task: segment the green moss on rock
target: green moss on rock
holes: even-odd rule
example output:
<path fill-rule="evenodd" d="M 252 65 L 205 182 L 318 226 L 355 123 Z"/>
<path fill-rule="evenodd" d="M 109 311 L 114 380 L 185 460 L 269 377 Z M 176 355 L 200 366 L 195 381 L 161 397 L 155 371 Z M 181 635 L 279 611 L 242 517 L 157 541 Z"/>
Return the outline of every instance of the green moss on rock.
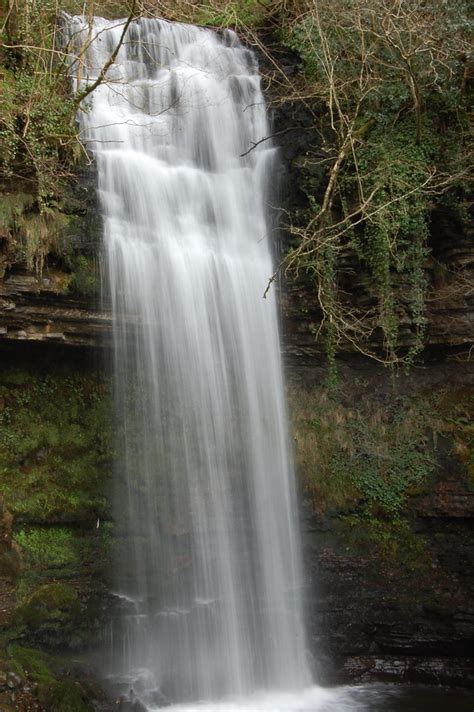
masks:
<path fill-rule="evenodd" d="M 77 594 L 70 586 L 60 583 L 52 583 L 41 587 L 31 595 L 29 599 L 17 610 L 17 616 L 28 625 L 34 627 L 43 624 L 47 619 L 66 618 L 66 619 L 77 618 L 80 609 Z"/>
<path fill-rule="evenodd" d="M 11 651 L 11 662 L 19 672 L 22 678 L 28 677 L 33 681 L 37 683 L 53 683 L 54 677 L 49 667 L 49 657 L 44 652 L 29 648 L 18 646 L 14 646 Z"/>
<path fill-rule="evenodd" d="M 107 508 L 107 488 L 111 457 L 111 406 L 108 385 L 98 381 L 94 374 L 86 374 L 66 369 L 54 374 L 16 369 L 5 369 L 0 378 L 0 479 L 7 506 L 17 521 L 42 523 L 90 521 L 105 516 Z"/>
<path fill-rule="evenodd" d="M 39 684 L 38 695 L 39 700 L 44 707 L 51 712 L 93 712 L 94 708 L 88 701 L 85 692 L 79 684 L 73 681 L 65 680 Z"/>
<path fill-rule="evenodd" d="M 78 562 L 78 556 L 75 547 L 74 535 L 71 529 L 63 527 L 31 527 L 27 529 L 23 529 L 16 533 L 15 538 L 16 542 L 21 546 L 23 553 L 33 565 L 52 567 L 64 567 L 70 565 L 76 565 Z"/>
<path fill-rule="evenodd" d="M 58 679 L 52 670 L 55 660 L 40 650 L 18 646 L 13 646 L 10 651 L 10 657 L 8 661 L 8 669 L 13 671 L 20 677 L 23 682 L 29 681 L 34 683 L 33 689 L 40 704 L 49 712 L 90 712 L 95 708 L 87 701 L 87 692 L 78 682 L 71 679 Z"/>
<path fill-rule="evenodd" d="M 78 631 L 81 627 L 81 605 L 76 591 L 69 585 L 62 583 L 52 583 L 41 586 L 28 597 L 16 610 L 13 617 L 13 623 L 15 627 L 16 637 L 50 649 L 61 648 L 75 648 L 82 642 Z"/>

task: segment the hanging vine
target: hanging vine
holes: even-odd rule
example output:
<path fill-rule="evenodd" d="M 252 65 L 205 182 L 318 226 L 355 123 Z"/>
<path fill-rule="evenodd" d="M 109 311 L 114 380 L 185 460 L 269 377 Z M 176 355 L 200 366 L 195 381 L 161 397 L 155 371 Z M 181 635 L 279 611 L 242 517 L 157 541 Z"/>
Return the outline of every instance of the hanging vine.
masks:
<path fill-rule="evenodd" d="M 316 3 L 296 3 L 284 25 L 284 42 L 301 55 L 305 74 L 305 102 L 311 101 L 319 117 L 318 128 L 325 157 L 308 156 L 308 162 L 321 164 L 326 177 L 316 194 L 310 180 L 305 187 L 309 205 L 305 220 L 299 220 L 289 228 L 295 240 L 282 265 L 286 272 L 299 274 L 302 270 L 312 276 L 323 320 L 315 335 L 324 337 L 330 364 L 342 343 L 388 364 L 410 366 L 423 348 L 426 325 L 426 273 L 424 267 L 428 254 L 429 225 L 433 206 L 445 192 L 466 189 L 470 158 L 464 150 L 466 69 L 468 62 L 468 19 L 466 3 L 460 0 L 433 8 L 416 0 L 369 0 L 324 0 Z M 369 296 L 362 306 L 350 300 L 344 288 L 347 257 L 352 254 L 359 263 L 358 273 L 365 275 L 365 289 Z"/>

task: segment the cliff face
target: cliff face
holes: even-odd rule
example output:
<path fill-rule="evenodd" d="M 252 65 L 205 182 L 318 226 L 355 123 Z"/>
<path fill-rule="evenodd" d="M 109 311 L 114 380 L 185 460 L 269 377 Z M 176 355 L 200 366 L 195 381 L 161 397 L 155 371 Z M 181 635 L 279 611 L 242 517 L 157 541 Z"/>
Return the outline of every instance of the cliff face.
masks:
<path fill-rule="evenodd" d="M 326 363 L 323 347 L 314 334 L 322 318 L 312 283 L 304 276 L 281 281 L 282 342 L 288 379 L 301 496 L 307 581 L 306 592 L 311 648 L 323 661 L 326 674 L 362 679 L 375 678 L 468 684 L 469 656 L 474 635 L 473 529 L 472 392 L 474 373 L 470 359 L 474 317 L 472 281 L 474 257 L 473 237 L 447 213 L 433 215 L 429 258 L 425 265 L 429 286 L 426 356 L 409 376 L 392 376 L 377 364 L 343 348 L 339 360 L 340 383 L 332 390 L 325 387 Z M 107 598 L 108 529 L 96 525 L 109 517 L 107 479 L 111 469 L 109 452 L 91 464 L 87 454 L 105 446 L 100 434 L 107 417 L 103 387 L 97 385 L 95 368 L 76 359 L 111 347 L 111 314 L 92 296 L 71 288 L 71 273 L 54 264 L 38 275 L 17 264 L 5 269 L 0 281 L 0 338 L 3 363 L 0 406 L 9 435 L 3 443 L 2 504 L 3 624 L 8 639 L 34 646 L 86 648 L 102 624 Z M 282 162 L 281 190 L 285 209 L 293 213 L 307 205 L 301 188 L 307 145 L 317 145 L 318 138 L 304 109 L 288 105 L 275 111 L 275 132 L 292 129 L 280 135 Z M 359 305 L 369 298 L 355 257 L 349 254 L 350 300 Z M 414 338 L 409 319 L 402 326 L 401 339 L 408 347 Z M 37 439 L 26 442 L 26 433 L 33 422 Z M 93 423 L 86 411 L 92 403 L 96 419 Z M 282 231 L 280 241 L 287 246 L 290 237 Z M 375 335 L 371 348 L 380 348 L 380 339 Z M 57 376 L 61 363 L 70 373 Z M 21 359 L 22 373 L 11 371 Z M 42 492 L 46 509 L 37 501 Z"/>
<path fill-rule="evenodd" d="M 472 466 L 472 394 L 474 371 L 457 362 L 434 360 L 408 377 L 391 378 L 385 371 L 361 359 L 340 362 L 340 381 L 337 394 L 322 387 L 323 369 L 301 368 L 290 387 L 290 407 L 293 417 L 293 434 L 301 491 L 305 559 L 308 575 L 307 600 L 313 649 L 325 655 L 325 671 L 334 670 L 345 678 L 397 680 L 472 685 L 472 643 L 474 635 L 473 578 L 474 484 Z"/>
<path fill-rule="evenodd" d="M 411 680 L 462 685 L 472 683 L 469 656 L 474 635 L 474 552 L 473 548 L 474 494 L 472 463 L 472 394 L 474 371 L 464 352 L 472 315 L 465 302 L 451 302 L 459 326 L 442 343 L 436 336 L 429 357 L 408 376 L 391 376 L 384 368 L 359 356 L 345 354 L 339 360 L 340 381 L 335 390 L 325 388 L 326 359 L 311 333 L 310 324 L 318 315 L 301 307 L 308 302 L 300 285 L 283 287 L 284 345 L 302 508 L 304 549 L 307 574 L 306 598 L 311 647 L 329 678 Z M 56 580 L 57 570 L 34 562 L 28 548 L 39 526 L 39 538 L 49 536 L 50 516 L 43 521 L 34 507 L 36 489 L 45 490 L 54 501 L 59 497 L 51 537 L 55 538 L 59 527 L 59 559 L 64 549 L 82 554 L 58 565 L 72 576 L 72 597 L 76 597 L 92 628 L 83 625 L 72 639 L 78 647 L 87 645 L 107 606 L 107 560 L 95 522 L 107 516 L 107 500 L 97 500 L 95 485 L 77 479 L 83 457 L 78 449 L 57 454 L 58 445 L 38 442 L 25 453 L 20 445 L 5 466 L 1 480 L 8 513 L 2 561 L 9 565 L 2 596 L 14 622 L 14 639 L 33 645 L 61 645 L 46 619 L 29 639 L 14 610 L 25 605 L 36 586 L 43 587 Z M 73 299 L 54 290 L 52 272 L 41 280 L 21 272 L 11 272 L 2 283 L 4 300 L 14 304 L 2 312 L 4 365 L 38 360 L 48 364 L 48 379 L 62 394 L 58 417 L 67 424 L 71 393 L 56 372 L 62 363 L 74 381 L 81 369 L 74 354 L 94 353 L 110 344 L 110 314 L 92 308 L 86 299 Z M 3 370 L 3 406 L 19 408 L 28 393 L 31 424 L 42 418 L 48 423 L 52 392 L 36 398 L 35 392 L 46 374 L 36 371 L 11 377 Z M 49 459 L 61 457 L 67 470 L 78 473 L 57 491 L 58 479 L 44 480 Z M 374 495 L 365 476 L 383 478 L 387 491 Z M 81 438 L 87 443 L 101 425 L 83 421 Z M 447 314 L 446 302 L 442 311 L 432 311 L 432 331 L 441 334 L 448 326 L 436 321 L 436 313 Z M 24 550 L 20 561 L 18 545 L 10 545 L 12 524 Z M 27 581 L 29 589 L 19 597 L 11 583 Z M 76 514 L 61 501 L 85 500 Z M 92 546 L 101 552 L 92 568 L 87 561 Z M 98 480 L 108 481 L 106 457 Z M 14 413 L 11 427 L 25 419 L 23 412 Z M 15 494 L 9 483 L 14 476 L 21 485 Z M 73 615 L 67 606 L 61 616 Z M 88 365 L 88 379 L 96 377 Z M 392 510 L 390 497 L 398 497 Z"/>
<path fill-rule="evenodd" d="M 424 265 L 424 275 L 427 285 L 426 308 L 426 349 L 436 348 L 445 353 L 450 350 L 464 352 L 467 358 L 474 338 L 474 233 L 471 224 L 461 221 L 456 212 L 441 208 L 434 211 L 431 216 L 428 252 Z M 314 155 L 325 158 L 320 146 L 321 140 L 314 117 L 304 104 L 285 104 L 274 109 L 274 129 L 281 147 L 282 165 L 280 183 L 281 225 L 285 225 L 287 215 L 298 216 L 308 209 L 308 197 L 303 187 L 309 184 L 317 191 L 325 179 L 320 165 L 315 164 Z M 298 275 L 282 275 L 280 286 L 283 340 L 283 348 L 293 372 L 305 363 L 317 362 L 324 349 L 323 339 L 315 338 L 322 316 L 317 297 L 315 283 L 302 266 Z M 348 250 L 343 256 L 344 272 L 343 279 L 347 306 L 355 308 L 362 312 L 373 304 L 367 273 L 355 253 Z M 404 302 L 403 295 L 408 288 L 401 275 L 392 275 L 398 281 L 397 290 L 400 305 L 398 338 L 401 347 L 408 347 L 414 343 L 414 328 L 409 314 L 408 299 Z M 374 329 L 372 338 L 363 346 L 381 355 L 382 336 L 379 329 Z M 279 237 L 279 252 L 284 253 L 293 243 L 293 238 L 282 228 Z M 355 353 L 350 343 L 342 341 L 338 347 L 342 353 Z M 290 56 L 286 70 L 291 74 L 294 60 Z M 308 160 L 309 148 L 313 159 Z"/>
<path fill-rule="evenodd" d="M 100 699 L 102 694 L 91 679 L 84 687 L 77 679 L 84 681 L 84 670 L 79 674 L 67 656 L 97 646 L 111 612 L 110 581 L 110 489 L 112 454 L 110 384 L 84 350 L 72 353 L 52 341 L 48 346 L 3 344 L 0 380 L 0 679 L 0 706 L 5 709 L 65 709 L 83 712 L 93 709 L 88 700 Z"/>
<path fill-rule="evenodd" d="M 282 316 L 282 344 L 287 373 L 295 452 L 300 485 L 307 580 L 307 601 L 312 649 L 326 657 L 323 667 L 347 678 L 400 680 L 473 685 L 471 652 L 474 637 L 473 576 L 474 481 L 472 415 L 474 370 L 471 354 L 474 331 L 474 243 L 472 231 L 446 210 L 432 214 L 428 258 L 424 264 L 428 288 L 426 311 L 426 350 L 410 374 L 392 374 L 378 363 L 356 353 L 350 344 L 341 343 L 337 363 L 339 381 L 329 386 L 324 343 L 314 337 L 322 320 L 314 283 L 305 273 L 283 276 L 279 286 Z M 316 184 L 322 177 L 306 159 L 308 147 L 317 152 L 318 137 L 306 108 L 288 105 L 275 111 L 275 131 L 296 128 L 281 135 L 283 164 L 281 192 L 285 209 L 291 216 L 307 208 L 307 198 L 301 186 L 312 178 Z M 355 254 L 345 255 L 347 299 L 358 308 L 370 301 L 366 278 Z M 414 343 L 413 327 L 407 314 L 402 316 L 399 336 L 402 347 Z M 381 356 L 381 334 L 375 330 L 369 348 Z M 285 231 L 279 237 L 284 247 L 292 242 Z"/>
<path fill-rule="evenodd" d="M 47 269 L 40 276 L 19 266 L 6 273 L 0 283 L 0 340 L 7 343 L 22 341 L 50 343 L 58 343 L 74 347 L 100 348 L 110 344 L 110 314 L 91 304 L 90 299 L 74 297 L 64 293 L 63 283 L 69 275 L 55 268 Z"/>

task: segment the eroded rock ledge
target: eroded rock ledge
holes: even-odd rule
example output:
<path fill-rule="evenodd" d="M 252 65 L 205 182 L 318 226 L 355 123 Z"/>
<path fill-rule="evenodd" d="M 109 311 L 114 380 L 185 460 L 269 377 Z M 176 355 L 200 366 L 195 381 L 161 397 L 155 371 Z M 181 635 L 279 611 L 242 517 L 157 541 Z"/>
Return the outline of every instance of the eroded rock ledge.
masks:
<path fill-rule="evenodd" d="M 41 277 L 25 270 L 8 272 L 0 282 L 0 341 L 29 341 L 49 343 L 59 343 L 74 347 L 100 347 L 110 344 L 111 332 L 111 317 L 109 312 L 92 303 L 90 299 L 82 299 L 71 297 L 63 293 L 64 274 L 55 270 L 46 270 Z"/>
<path fill-rule="evenodd" d="M 85 298 L 71 296 L 63 291 L 64 273 L 57 270 L 47 270 L 41 277 L 25 270 L 13 270 L 0 279 L 0 342 L 27 341 L 62 344 L 73 347 L 103 348 L 111 345 L 112 324 L 111 315 L 107 307 Z M 287 283 L 282 287 L 281 296 L 283 338 L 283 350 L 287 357 L 296 364 L 320 358 L 323 348 L 315 339 L 314 330 L 320 319 L 315 295 L 307 284 Z M 474 337 L 474 291 L 462 294 L 453 287 L 440 289 L 439 293 L 432 291 L 427 314 L 427 346 L 461 347 L 469 349 Z M 407 324 L 405 336 L 406 345 L 411 342 L 411 332 Z M 470 258 L 474 266 L 474 246 Z M 462 280 L 466 280 L 469 275 L 463 272 Z M 376 340 L 371 346 L 378 346 Z"/>

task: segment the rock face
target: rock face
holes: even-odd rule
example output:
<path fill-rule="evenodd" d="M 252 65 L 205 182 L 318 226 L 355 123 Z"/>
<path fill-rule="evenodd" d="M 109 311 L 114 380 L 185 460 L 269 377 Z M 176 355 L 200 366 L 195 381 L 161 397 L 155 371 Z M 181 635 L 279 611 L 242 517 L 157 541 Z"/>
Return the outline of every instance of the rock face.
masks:
<path fill-rule="evenodd" d="M 472 567 L 473 566 L 472 520 L 453 525 L 430 519 L 418 533 L 429 544 L 425 563 L 412 568 L 395 559 L 386 561 L 373 551 L 349 544 L 334 523 L 333 542 L 326 541 L 329 530 L 306 532 L 307 560 L 312 568 L 315 583 L 309 606 L 312 610 L 311 627 L 313 649 L 326 652 L 325 671 L 330 677 L 335 670 L 339 678 L 364 680 L 376 678 L 397 681 L 474 686 L 472 650 L 474 626 Z"/>
<path fill-rule="evenodd" d="M 62 291 L 66 275 L 58 270 L 46 270 L 41 277 L 22 269 L 9 271 L 0 281 L 0 340 L 8 342 L 22 341 L 64 344 L 68 346 L 91 347 L 101 347 L 110 343 L 111 324 L 109 312 L 100 309 L 88 300 L 70 297 Z"/>
<path fill-rule="evenodd" d="M 304 549 L 308 578 L 306 592 L 311 648 L 322 660 L 323 673 L 331 678 L 417 680 L 433 683 L 473 684 L 470 655 L 474 636 L 474 583 L 472 429 L 465 413 L 441 413 L 442 425 L 436 425 L 436 406 L 426 432 L 426 442 L 436 440 L 436 463 L 421 487 L 410 492 L 399 514 L 408 528 L 394 530 L 390 520 L 376 525 L 363 517 L 364 499 L 350 492 L 342 505 L 325 500 L 328 490 L 321 486 L 316 497 L 302 491 Z M 348 352 L 341 355 L 339 392 L 347 414 L 358 409 L 361 399 L 366 399 L 368 412 L 381 412 L 381 428 L 392 401 L 415 394 L 451 392 L 455 401 L 458 394 L 472 393 L 474 377 L 470 359 L 474 325 L 474 291 L 467 285 L 473 276 L 474 252 L 473 236 L 449 221 L 448 215 L 437 215 L 433 222 L 430 259 L 426 266 L 431 291 L 428 303 L 428 359 L 407 379 L 399 378 L 394 392 L 389 376 L 371 363 Z M 75 354 L 106 349 L 111 343 L 111 314 L 89 298 L 74 296 L 66 290 L 67 274 L 47 266 L 40 277 L 16 264 L 0 277 L 0 346 L 13 366 L 19 353 L 34 360 L 39 351 L 52 363 L 74 360 Z M 314 329 L 321 317 L 312 285 L 304 279 L 281 283 L 282 340 L 287 372 L 292 386 L 308 391 L 322 383 L 327 375 L 322 346 L 314 339 Z M 275 113 L 275 130 L 282 147 L 282 192 L 287 210 L 305 207 L 305 198 L 298 184 L 307 146 L 318 141 L 307 112 L 290 104 Z M 8 609 L 15 605 L 11 580 L 19 566 L 19 554 L 11 542 L 12 521 L 0 503 L 1 544 L 0 561 L 9 567 L 0 596 Z M 86 522 L 96 537 L 96 519 L 103 516 L 102 505 L 94 501 L 95 491 L 83 488 L 84 513 L 72 509 L 71 522 Z M 21 461 L 8 460 L 10 470 L 26 483 L 32 467 L 49 477 L 43 464 L 27 451 Z M 78 595 L 93 598 L 104 584 L 96 570 L 90 573 L 88 560 L 83 579 L 87 581 L 86 594 L 80 588 Z M 354 276 L 353 300 L 364 299 L 364 289 Z M 35 510 L 28 513 L 34 525 L 45 525 Z M 411 343 L 412 333 L 408 323 L 402 334 L 407 345 Z M 45 452 L 48 459 L 60 445 L 52 440 Z M 342 458 L 352 449 L 350 444 L 339 443 Z M 75 582 L 77 564 L 73 561 L 68 572 Z M 59 493 L 73 503 L 77 500 L 73 492 Z M 22 516 L 24 498 L 17 503 L 18 517 Z M 57 495 L 55 481 L 51 497 L 51 508 Z M 33 641 L 40 641 L 42 629 L 40 624 Z M 308 410 L 308 420 L 314 420 L 319 413 Z M 87 559 L 88 549 L 82 540 L 80 545 Z M 12 397 L 11 384 L 7 384 L 7 396 Z M 287 72 L 295 66 L 292 58 Z"/>
<path fill-rule="evenodd" d="M 307 395 L 324 384 L 327 375 L 323 345 L 314 336 L 321 319 L 315 288 L 308 277 L 282 278 L 279 288 L 282 316 L 282 345 L 290 387 L 290 409 L 293 414 L 296 457 L 301 487 L 304 550 L 308 578 L 306 591 L 311 647 L 321 660 L 322 674 L 334 679 L 417 681 L 474 686 L 471 655 L 474 648 L 474 484 L 472 466 L 472 400 L 474 373 L 471 354 L 474 332 L 474 234 L 451 215 L 440 211 L 433 214 L 425 273 L 429 287 L 427 306 L 427 344 L 424 361 L 407 379 L 402 374 L 393 379 L 373 362 L 353 354 L 347 345 L 338 359 L 340 381 L 336 392 L 316 401 Z M 274 119 L 283 161 L 281 196 L 286 210 L 291 214 L 308 206 L 302 183 L 321 184 L 321 168 L 315 165 L 313 176 L 306 151 L 318 154 L 319 141 L 313 117 L 303 105 L 288 104 L 275 108 Z M 416 486 L 407 486 L 404 502 L 396 514 L 386 514 L 368 499 L 370 482 L 360 482 L 378 458 L 388 457 L 378 470 L 388 483 L 391 470 L 416 471 L 422 450 L 426 451 L 427 470 Z M 347 255 L 346 261 L 353 280 L 346 288 L 355 307 L 368 298 L 355 255 Z M 414 409 L 421 418 L 417 440 L 395 434 L 391 448 L 386 452 L 387 439 L 394 417 L 411 423 Z M 413 344 L 413 331 L 408 320 L 400 328 L 401 344 Z M 278 58 L 290 80 L 294 71 L 294 57 Z M 352 476 L 338 466 L 341 459 L 354 469 Z M 415 456 L 411 465 L 401 465 L 408 451 Z M 369 347 L 377 351 L 381 342 L 375 337 Z M 283 246 L 289 243 L 286 233 L 279 235 Z M 471 409 L 463 410 L 470 398 Z M 320 449 L 319 458 L 310 452 Z"/>
<path fill-rule="evenodd" d="M 12 534 L 13 517 L 10 511 L 6 508 L 3 496 L 0 493 L 0 578 L 5 579 L 11 579 L 15 577 L 19 570 L 21 563 L 21 553 L 20 549 L 13 539 Z"/>
<path fill-rule="evenodd" d="M 401 505 L 392 513 L 382 506 L 385 499 L 377 494 L 371 501 L 369 486 L 357 479 L 370 472 L 378 458 L 366 457 L 364 467 L 352 477 L 331 467 L 322 476 L 337 478 L 333 490 L 326 484 L 319 485 L 312 460 L 307 458 L 308 432 L 304 433 L 301 417 L 293 424 L 299 474 L 303 484 L 303 535 L 307 577 L 307 604 L 312 649 L 323 653 L 323 672 L 338 679 L 416 681 L 438 684 L 474 686 L 472 651 L 474 640 L 474 488 L 472 468 L 472 422 L 469 418 L 474 371 L 468 364 L 434 361 L 420 372 L 392 381 L 383 370 L 360 359 L 340 364 L 341 378 L 340 391 L 328 405 L 308 406 L 312 401 L 304 400 L 304 417 L 310 428 L 330 417 L 332 409 L 337 409 L 328 431 L 316 430 L 336 439 L 335 450 L 323 449 L 323 456 L 334 461 L 339 451 L 355 467 L 365 452 L 378 448 L 377 456 L 388 461 L 388 469 L 380 462 L 380 477 L 396 475 L 387 485 L 388 496 L 407 474 L 404 464 L 408 453 L 422 449 L 427 467 L 416 483 L 408 482 Z M 298 369 L 296 393 L 316 387 L 321 371 Z M 357 428 L 344 430 L 337 422 L 362 423 L 356 417 L 359 413 L 366 418 L 363 442 L 344 442 L 344 432 L 357 437 Z M 394 446 L 388 451 L 379 432 L 390 433 L 390 427 L 395 428 Z M 355 486 L 356 492 L 341 499 L 339 488 Z M 409 468 L 420 469 L 422 460 L 411 460 Z M 290 401 L 294 413 L 299 407 L 293 392 Z M 403 431 L 398 426 L 398 421 L 406 419 L 409 426 Z M 362 410 L 361 403 L 365 397 L 368 410 Z"/>
<path fill-rule="evenodd" d="M 433 212 L 428 246 L 429 256 L 424 265 L 428 289 L 426 305 L 426 347 L 457 348 L 468 352 L 474 337 L 474 231 L 469 225 L 460 223 L 457 217 L 446 210 Z M 284 224 L 286 214 L 293 215 L 308 209 L 308 199 L 302 188 L 303 184 L 314 186 L 315 196 L 324 184 L 324 172 L 314 160 L 308 161 L 308 149 L 314 157 L 324 158 L 314 116 L 304 105 L 287 103 L 274 109 L 275 140 L 281 145 L 282 169 L 280 179 L 280 202 Z M 322 342 L 317 342 L 314 335 L 322 319 L 314 284 L 302 269 L 299 276 L 282 277 L 280 288 L 284 353 L 297 369 L 301 363 L 316 358 L 324 349 Z M 350 276 L 344 286 L 349 304 L 364 311 L 372 302 L 365 283 L 363 270 L 355 254 L 347 252 L 344 256 L 344 269 Z M 413 328 L 408 313 L 400 315 L 399 341 L 401 346 L 410 346 L 414 341 Z M 381 347 L 381 334 L 376 330 L 368 347 L 376 351 Z M 281 230 L 280 244 L 283 251 L 290 244 L 290 236 Z M 286 71 L 289 78 L 294 70 L 294 58 L 289 56 Z M 404 308 L 403 292 L 406 286 L 400 279 L 401 309 Z M 340 344 L 341 351 L 354 352 L 349 344 Z"/>

